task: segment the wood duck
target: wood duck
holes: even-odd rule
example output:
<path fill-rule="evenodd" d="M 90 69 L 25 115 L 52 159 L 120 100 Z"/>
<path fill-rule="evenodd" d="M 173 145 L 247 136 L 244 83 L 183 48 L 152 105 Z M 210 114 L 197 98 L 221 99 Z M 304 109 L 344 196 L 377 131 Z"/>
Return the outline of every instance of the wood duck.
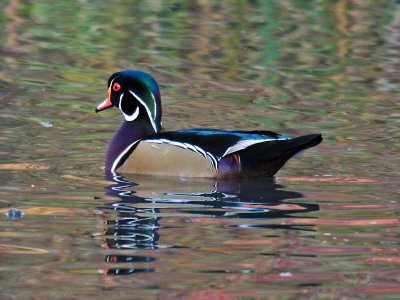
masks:
<path fill-rule="evenodd" d="M 108 174 L 116 172 L 167 176 L 229 178 L 234 177 L 269 177 L 274 175 L 292 156 L 301 151 L 319 144 L 323 137 L 319 134 L 311 134 L 293 138 L 268 131 L 231 131 L 215 129 L 190 129 L 174 131 L 163 131 L 161 120 L 162 115 L 160 91 L 157 82 L 149 74 L 139 71 L 128 70 L 114 73 L 108 80 L 108 96 L 96 109 L 96 113 L 114 106 L 121 110 L 125 120 L 115 134 L 109 145 L 105 159 L 105 169 Z"/>

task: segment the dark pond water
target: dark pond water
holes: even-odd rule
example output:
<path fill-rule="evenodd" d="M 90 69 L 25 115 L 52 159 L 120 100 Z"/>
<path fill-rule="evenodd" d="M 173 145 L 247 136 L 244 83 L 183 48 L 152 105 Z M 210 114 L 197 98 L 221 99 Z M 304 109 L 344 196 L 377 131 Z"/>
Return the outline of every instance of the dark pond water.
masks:
<path fill-rule="evenodd" d="M 295 299 L 398 299 L 400 295 L 399 218 L 400 126 L 400 6 L 397 1 L 367 1 L 349 0 L 327 1 L 43 1 L 7 0 L 0 2 L 0 97 L 1 101 L 0 172 L 0 299 L 7 299 Z M 110 74 L 121 69 L 139 69 L 152 73 L 161 85 L 165 127 L 169 129 L 203 127 L 269 130 L 295 135 L 321 131 L 325 142 L 290 161 L 274 179 L 231 181 L 194 180 L 129 176 L 105 180 L 102 167 L 105 148 L 122 118 L 117 110 L 95 115 L 94 108 L 106 96 L 106 81 Z"/>

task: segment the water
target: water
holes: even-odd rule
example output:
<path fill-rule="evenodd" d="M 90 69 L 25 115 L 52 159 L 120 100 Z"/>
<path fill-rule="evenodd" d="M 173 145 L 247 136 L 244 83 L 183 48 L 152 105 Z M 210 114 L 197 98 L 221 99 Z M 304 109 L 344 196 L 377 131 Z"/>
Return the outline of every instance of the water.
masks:
<path fill-rule="evenodd" d="M 98 1 L 94 3 L 78 1 L 9 1 L 1 2 L 0 97 L 2 101 L 0 159 L 0 299 L 128 298 L 193 299 L 337 299 L 378 298 L 396 299 L 400 296 L 399 271 L 399 111 L 399 50 L 400 8 L 396 1 L 162 1 L 131 2 L 119 1 Z M 106 146 L 122 117 L 116 110 L 96 115 L 93 108 L 106 96 L 106 80 L 111 73 L 126 68 L 140 69 L 152 73 L 161 85 L 165 128 L 170 129 L 197 127 L 266 130 L 295 135 L 321 131 L 325 142 L 290 161 L 274 179 L 232 181 L 194 180 L 129 176 L 103 179 L 102 161 Z"/>

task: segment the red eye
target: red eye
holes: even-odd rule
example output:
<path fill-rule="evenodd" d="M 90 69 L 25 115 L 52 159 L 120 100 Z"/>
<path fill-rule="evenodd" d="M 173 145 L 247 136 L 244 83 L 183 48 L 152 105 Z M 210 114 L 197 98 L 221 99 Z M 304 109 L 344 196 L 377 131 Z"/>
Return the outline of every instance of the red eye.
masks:
<path fill-rule="evenodd" d="M 117 92 L 121 89 L 121 85 L 120 84 L 116 82 L 116 83 L 113 84 L 113 88 L 112 86 L 113 91 Z"/>

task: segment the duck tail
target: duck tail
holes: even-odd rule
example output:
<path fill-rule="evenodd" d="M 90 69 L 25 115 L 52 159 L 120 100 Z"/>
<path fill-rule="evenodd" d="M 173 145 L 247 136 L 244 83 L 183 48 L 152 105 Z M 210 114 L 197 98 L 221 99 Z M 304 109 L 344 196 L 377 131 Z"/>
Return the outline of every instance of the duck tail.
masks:
<path fill-rule="evenodd" d="M 323 139 L 321 134 L 308 134 L 310 135 L 306 135 L 294 138 L 290 140 L 291 142 L 287 150 L 290 150 L 295 151 L 293 155 L 304 150 L 315 146 L 321 143 Z"/>
<path fill-rule="evenodd" d="M 274 176 L 282 166 L 292 157 L 299 152 L 317 145 L 322 141 L 322 134 L 310 134 L 286 140 L 276 140 L 253 145 L 239 152 L 241 165 L 241 172 L 251 177 L 258 176 Z"/>

